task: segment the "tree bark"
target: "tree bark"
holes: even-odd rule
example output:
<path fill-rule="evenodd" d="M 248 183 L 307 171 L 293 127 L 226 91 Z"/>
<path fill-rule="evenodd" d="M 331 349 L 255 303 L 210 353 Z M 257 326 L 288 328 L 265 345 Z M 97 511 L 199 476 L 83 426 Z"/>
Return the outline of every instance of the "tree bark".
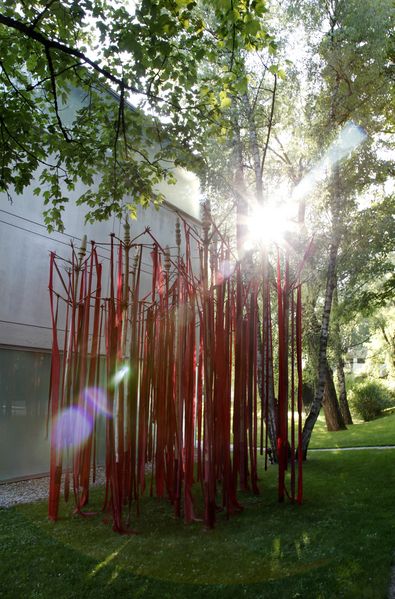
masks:
<path fill-rule="evenodd" d="M 333 372 L 327 362 L 326 366 L 325 377 L 325 384 L 322 404 L 323 406 L 326 423 L 328 431 L 346 430 L 346 426 L 340 408 L 333 379 Z"/>
<path fill-rule="evenodd" d="M 237 199 L 236 202 L 236 233 L 238 257 L 240 261 L 245 254 L 244 245 L 246 240 L 247 230 L 247 222 L 248 206 L 243 161 L 243 151 L 239 123 L 235 120 L 233 124 L 233 154 L 234 176 L 233 184 Z"/>
<path fill-rule="evenodd" d="M 333 295 L 337 282 L 336 278 L 337 258 L 340 241 L 339 234 L 340 190 L 340 176 L 339 165 L 335 158 L 333 169 L 331 196 L 332 228 L 332 240 L 330 248 L 326 281 L 326 288 L 319 343 L 317 385 L 314 398 L 310 412 L 305 422 L 302 435 L 302 445 L 303 459 L 307 459 L 307 451 L 313 429 L 321 409 L 325 384 L 327 364 L 327 350 L 329 331 L 329 325 L 332 305 Z M 330 130 L 337 125 L 336 109 L 340 84 L 340 80 L 337 74 L 331 97 L 328 124 Z M 336 15 L 337 1 L 334 0 L 330 17 L 330 42 L 333 53 L 335 49 L 334 35 L 336 24 Z"/>
<path fill-rule="evenodd" d="M 324 305 L 319 342 L 318 377 L 314 399 L 308 416 L 305 422 L 302 435 L 302 444 L 303 458 L 306 459 L 307 455 L 307 451 L 313 429 L 319 415 L 322 403 L 326 378 L 327 360 L 327 350 L 329 330 L 329 325 L 333 294 L 336 283 L 336 270 L 338 247 L 338 241 L 334 240 L 331 246 L 330 250 L 327 274 L 327 280 Z"/>
<path fill-rule="evenodd" d="M 336 366 L 337 377 L 339 389 L 339 400 L 340 408 L 344 421 L 346 425 L 352 425 L 353 422 L 348 402 L 347 395 L 345 376 L 344 369 L 344 361 L 341 355 Z"/>
<path fill-rule="evenodd" d="M 313 291 L 313 296 L 310 302 L 306 302 L 305 316 L 308 323 L 310 335 L 306 336 L 308 348 L 309 359 L 312 363 L 313 368 L 318 372 L 320 363 L 319 362 L 320 356 L 323 361 L 321 365 L 324 373 L 322 403 L 328 430 L 341 430 L 346 428 L 343 416 L 338 401 L 333 381 L 333 374 L 329 367 L 325 352 L 325 361 L 320 352 L 320 347 L 322 332 L 322 322 L 320 327 L 315 310 L 315 296 Z M 310 388 L 308 391 L 313 394 L 313 398 L 308 407 L 310 414 L 314 407 L 314 403 L 319 382 L 318 374 L 314 383 L 314 388 Z M 334 277 L 333 285 L 336 285 L 336 277 Z M 333 287 L 333 294 L 335 294 L 336 287 Z M 316 419 L 311 425 L 314 426 Z M 335 301 L 335 297 L 333 297 L 333 302 Z M 319 413 L 319 408 L 317 418 Z"/>
<path fill-rule="evenodd" d="M 302 400 L 305 413 L 306 415 L 309 412 L 312 402 L 314 398 L 314 389 L 312 385 L 308 383 L 303 383 L 302 390 Z"/>
<path fill-rule="evenodd" d="M 333 330 L 335 343 L 334 344 L 336 359 L 336 371 L 339 389 L 339 403 L 342 416 L 345 423 L 347 425 L 353 424 L 352 418 L 348 403 L 344 369 L 343 351 L 339 321 L 338 316 L 338 301 L 337 280 L 336 282 L 336 287 L 334 291 L 334 296 L 333 300 L 334 308 L 334 323 Z"/>
<path fill-rule="evenodd" d="M 247 92 L 243 96 L 243 102 L 248 122 L 249 143 L 254 169 L 256 198 L 259 204 L 263 202 L 263 187 L 261 163 L 260 152 L 255 119 L 251 107 L 249 98 Z"/>

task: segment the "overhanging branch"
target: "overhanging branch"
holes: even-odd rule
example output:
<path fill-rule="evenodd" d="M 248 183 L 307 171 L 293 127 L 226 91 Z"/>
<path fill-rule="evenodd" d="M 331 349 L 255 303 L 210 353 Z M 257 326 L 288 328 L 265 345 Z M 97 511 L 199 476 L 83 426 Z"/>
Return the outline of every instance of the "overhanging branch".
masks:
<path fill-rule="evenodd" d="M 107 69 L 102 67 L 95 61 L 91 59 L 82 52 L 63 43 L 55 40 L 51 40 L 41 33 L 22 22 L 0 13 L 0 23 L 9 28 L 19 32 L 28 38 L 36 41 L 42 45 L 47 50 L 54 49 L 83 61 L 104 77 L 121 88 L 136 94 L 145 95 L 151 98 L 160 101 L 165 101 L 159 97 L 150 94 L 134 86 L 126 84 L 124 81 L 112 73 Z"/>

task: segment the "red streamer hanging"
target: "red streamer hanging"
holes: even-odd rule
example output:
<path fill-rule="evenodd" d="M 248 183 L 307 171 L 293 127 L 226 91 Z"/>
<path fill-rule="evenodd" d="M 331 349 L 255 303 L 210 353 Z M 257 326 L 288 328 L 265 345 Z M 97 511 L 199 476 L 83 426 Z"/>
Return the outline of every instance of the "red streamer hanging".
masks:
<path fill-rule="evenodd" d="M 111 236 L 108 296 L 103 295 L 102 267 L 93 242 L 88 256 L 84 242 L 77 256 L 73 248 L 69 265 L 69 284 L 62 277 L 55 254 L 51 254 L 49 285 L 53 335 L 50 402 L 51 436 L 49 518 L 57 520 L 62 474 L 65 469 L 65 496 L 67 501 L 70 476 L 73 482 L 75 510 L 85 516 L 91 476 L 95 472 L 98 422 L 105 420 L 106 450 L 105 460 L 106 488 L 103 511 L 111 513 L 113 529 L 121 533 L 132 533 L 133 509 L 139 514 L 139 499 L 146 491 L 170 499 L 177 516 L 182 516 L 187 524 L 196 519 L 194 484 L 200 481 L 204 500 L 204 524 L 210 528 L 214 526 L 218 510 L 225 510 L 227 517 L 242 508 L 237 496 L 237 489 L 259 493 L 258 446 L 264 455 L 267 469 L 270 390 L 273 380 L 273 360 L 270 282 L 266 268 L 262 280 L 246 275 L 240 263 L 232 265 L 232 254 L 224 237 L 215 229 L 212 237 L 208 218 L 203 222 L 203 237 L 198 241 L 185 221 L 183 235 L 179 223 L 176 230 L 176 256 L 161 246 L 148 230 L 149 243 L 138 244 L 130 240 L 129 229 L 126 225 L 124 241 Z M 289 258 L 285 255 L 282 273 L 280 252 L 277 263 L 278 383 L 277 413 L 278 495 L 280 502 L 287 496 L 301 503 L 303 490 L 301 440 L 302 414 L 302 300 L 299 268 L 295 285 L 291 281 Z M 149 291 L 141 286 L 142 256 L 149 254 L 153 271 Z M 63 353 L 59 352 L 58 325 L 60 314 L 64 322 Z M 193 269 L 192 253 L 197 251 L 199 265 Z M 286 485 L 289 460 L 291 484 L 289 494 Z M 288 415 L 291 409 L 289 444 Z"/>

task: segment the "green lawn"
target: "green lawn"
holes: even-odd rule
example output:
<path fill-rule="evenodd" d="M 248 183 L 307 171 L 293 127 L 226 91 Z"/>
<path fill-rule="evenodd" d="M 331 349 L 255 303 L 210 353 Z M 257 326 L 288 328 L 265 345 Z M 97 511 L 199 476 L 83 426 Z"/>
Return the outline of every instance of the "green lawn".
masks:
<path fill-rule="evenodd" d="M 346 431 L 327 432 L 324 418 L 321 414 L 313 431 L 310 447 L 314 448 L 349 447 L 391 445 L 395 445 L 395 414 L 390 414 L 369 422 L 359 422 L 348 427 Z"/>
<path fill-rule="evenodd" d="M 278 504 L 276 500 L 276 472 L 274 468 L 262 476 L 260 497 L 245 495 L 242 500 L 246 510 L 227 521 L 220 515 L 216 530 L 206 532 L 200 523 L 188 526 L 174 518 L 167 502 L 146 498 L 142 503 L 142 517 L 136 524 L 139 534 L 128 537 L 113 533 L 101 516 L 90 518 L 72 517 L 69 508 L 63 508 L 62 519 L 55 524 L 47 522 L 45 502 L 0 511 L 0 597 L 9 598 L 155 598 L 286 598 L 321 599 L 345 597 L 384 599 L 387 595 L 395 535 L 394 493 L 395 485 L 395 448 L 380 451 L 311 453 L 305 467 L 305 500 L 303 505 Z"/>

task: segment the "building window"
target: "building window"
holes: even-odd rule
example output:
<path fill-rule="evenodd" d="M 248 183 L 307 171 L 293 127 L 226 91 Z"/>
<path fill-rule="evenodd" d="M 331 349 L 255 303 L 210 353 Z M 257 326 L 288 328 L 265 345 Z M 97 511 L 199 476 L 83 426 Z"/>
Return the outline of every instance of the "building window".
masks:
<path fill-rule="evenodd" d="M 49 468 L 49 442 L 46 436 L 46 419 L 49 389 L 51 356 L 48 352 L 0 348 L 0 480 L 47 472 Z"/>

